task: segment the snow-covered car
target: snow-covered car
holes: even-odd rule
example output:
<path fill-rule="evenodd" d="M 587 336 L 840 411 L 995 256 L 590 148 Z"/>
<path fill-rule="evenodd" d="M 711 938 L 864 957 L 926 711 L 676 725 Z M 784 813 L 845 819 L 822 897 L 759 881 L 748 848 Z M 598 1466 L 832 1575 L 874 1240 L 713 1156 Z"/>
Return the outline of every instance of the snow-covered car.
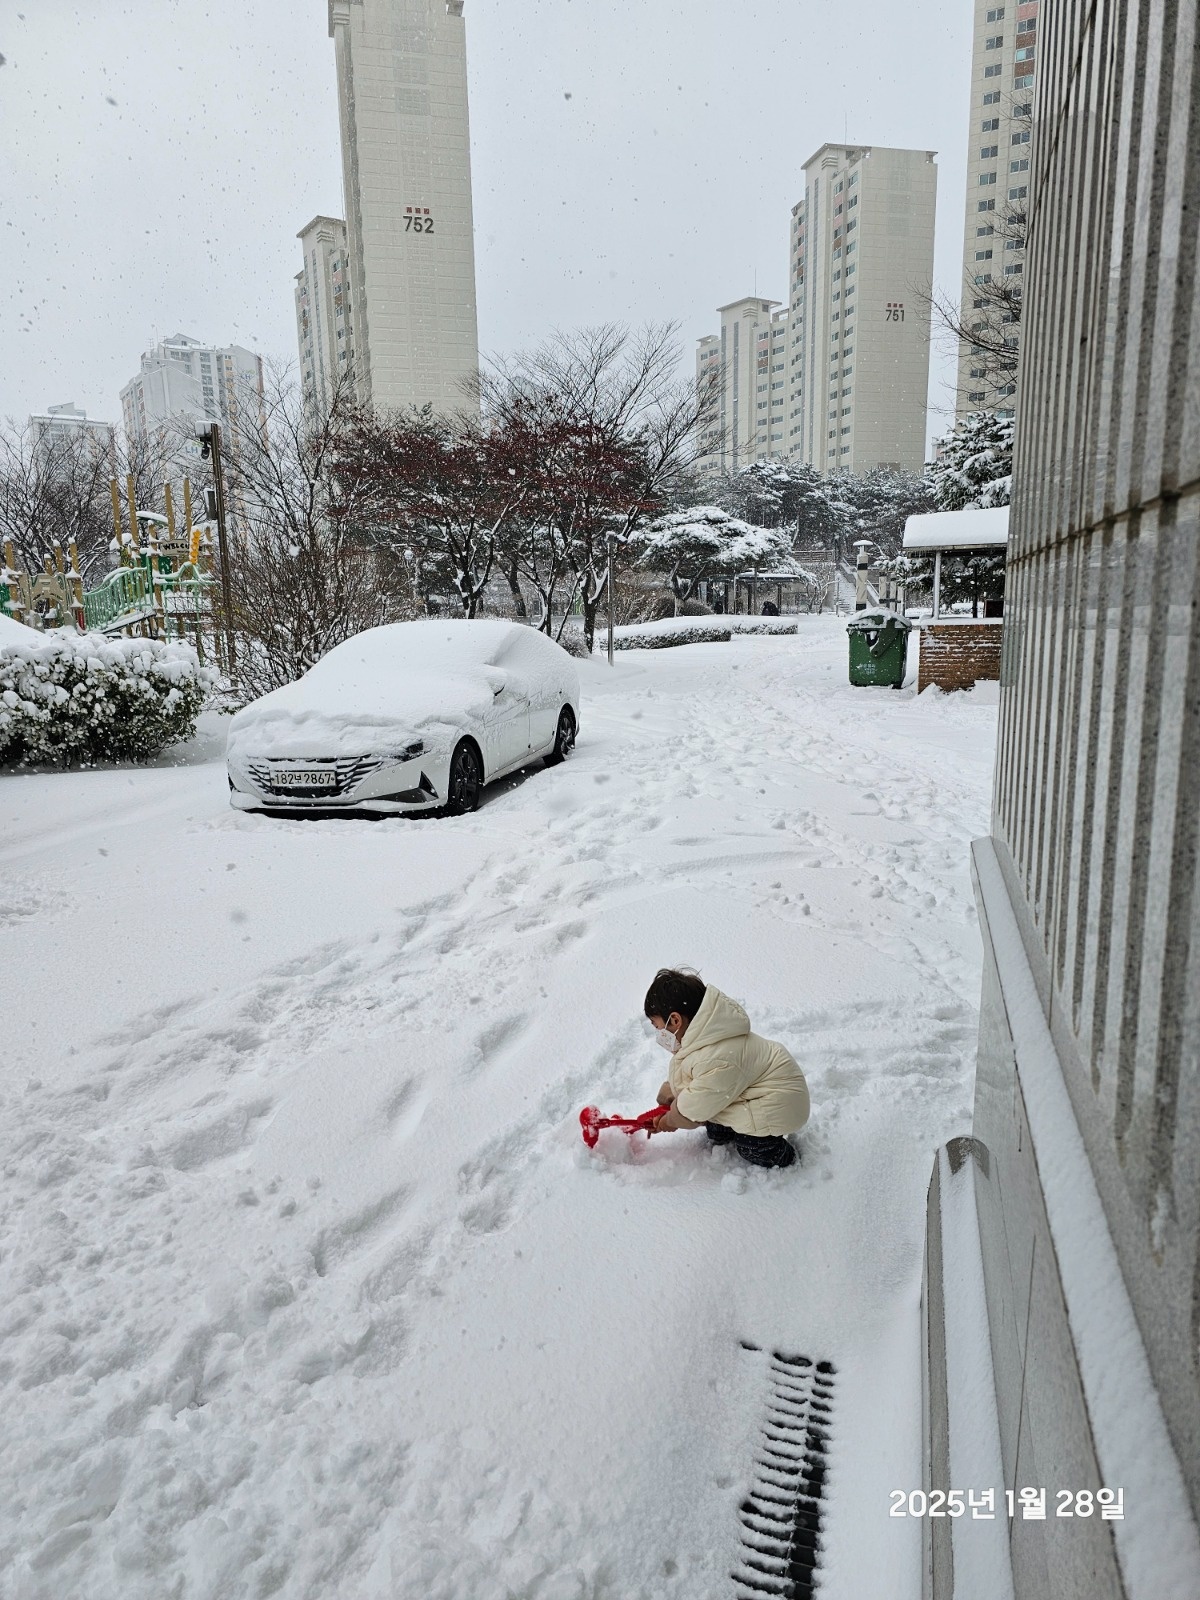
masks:
<path fill-rule="evenodd" d="M 572 749 L 580 721 L 579 677 L 571 657 L 558 644 L 529 627 L 504 621 L 430 621 L 390 625 L 368 630 L 333 649 L 299 680 L 264 696 L 233 716 L 226 757 L 231 803 L 237 809 L 292 813 L 347 810 L 381 813 L 407 813 L 443 808 L 457 814 L 476 808 L 483 785 L 540 757 L 548 764 L 560 763 Z"/>

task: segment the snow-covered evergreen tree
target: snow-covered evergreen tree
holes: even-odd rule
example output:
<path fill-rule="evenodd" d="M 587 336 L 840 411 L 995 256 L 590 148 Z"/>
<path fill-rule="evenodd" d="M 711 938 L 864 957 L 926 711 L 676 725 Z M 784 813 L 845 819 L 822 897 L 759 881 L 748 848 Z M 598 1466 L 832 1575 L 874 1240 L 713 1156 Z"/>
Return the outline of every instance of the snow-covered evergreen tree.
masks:
<path fill-rule="evenodd" d="M 686 602 L 704 581 L 789 562 L 791 555 L 791 539 L 786 529 L 757 527 L 716 506 L 703 505 L 684 508 L 664 515 L 649 525 L 640 541 L 639 565 L 666 574 L 676 603 Z"/>
<path fill-rule="evenodd" d="M 1014 427 L 1013 419 L 981 411 L 968 414 L 941 443 L 940 455 L 931 468 L 938 511 L 1004 506 L 1010 502 Z"/>

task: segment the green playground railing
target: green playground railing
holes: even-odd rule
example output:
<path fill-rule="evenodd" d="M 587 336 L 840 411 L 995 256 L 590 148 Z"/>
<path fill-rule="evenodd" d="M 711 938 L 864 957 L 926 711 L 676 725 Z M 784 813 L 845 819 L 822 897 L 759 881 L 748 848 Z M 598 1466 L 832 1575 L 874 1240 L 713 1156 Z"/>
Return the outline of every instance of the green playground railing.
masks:
<path fill-rule="evenodd" d="M 119 568 L 108 574 L 96 589 L 84 592 L 83 601 L 86 631 L 105 631 L 124 618 L 143 616 L 154 610 L 151 576 L 148 564 Z"/>

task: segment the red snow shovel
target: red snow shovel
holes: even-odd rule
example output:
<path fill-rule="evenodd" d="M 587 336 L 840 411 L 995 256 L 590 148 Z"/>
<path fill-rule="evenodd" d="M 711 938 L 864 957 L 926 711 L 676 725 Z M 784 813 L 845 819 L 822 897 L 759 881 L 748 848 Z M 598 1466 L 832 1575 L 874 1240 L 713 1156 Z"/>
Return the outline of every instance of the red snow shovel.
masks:
<path fill-rule="evenodd" d="M 597 1144 L 600 1130 L 612 1127 L 620 1127 L 630 1136 L 641 1131 L 651 1134 L 653 1124 L 669 1110 L 669 1106 L 660 1105 L 633 1118 L 618 1116 L 602 1116 L 597 1107 L 589 1106 L 580 1111 L 579 1118 L 584 1142 L 592 1149 Z"/>

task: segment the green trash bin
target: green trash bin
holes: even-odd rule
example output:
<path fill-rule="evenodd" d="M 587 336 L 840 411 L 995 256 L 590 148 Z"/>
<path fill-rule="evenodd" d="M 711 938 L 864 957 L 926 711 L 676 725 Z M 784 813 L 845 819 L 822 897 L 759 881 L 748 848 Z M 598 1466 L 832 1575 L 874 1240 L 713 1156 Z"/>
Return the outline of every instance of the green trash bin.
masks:
<path fill-rule="evenodd" d="M 849 683 L 854 686 L 888 686 L 899 689 L 905 678 L 907 645 L 911 624 L 905 617 L 886 609 L 871 609 L 856 614 L 847 624 L 849 639 Z"/>

